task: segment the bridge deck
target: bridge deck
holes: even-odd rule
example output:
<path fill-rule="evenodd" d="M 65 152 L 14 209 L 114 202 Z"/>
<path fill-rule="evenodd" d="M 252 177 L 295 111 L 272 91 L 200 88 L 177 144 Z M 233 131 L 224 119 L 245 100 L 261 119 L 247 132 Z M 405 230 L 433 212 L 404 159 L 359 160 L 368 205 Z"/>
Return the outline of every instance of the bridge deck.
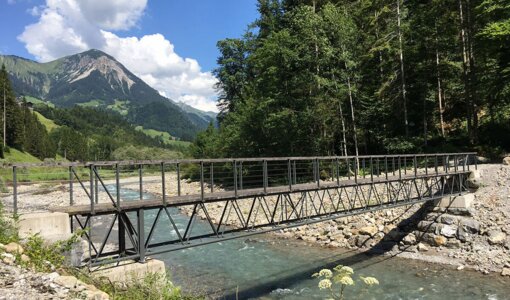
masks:
<path fill-rule="evenodd" d="M 421 178 L 432 178 L 440 176 L 449 176 L 467 173 L 469 171 L 445 172 L 416 175 L 388 176 L 388 179 L 384 176 L 369 178 L 360 178 L 356 179 L 324 182 L 321 182 L 318 186 L 317 182 L 291 185 L 292 187 L 287 186 L 267 187 L 265 191 L 264 188 L 241 189 L 237 191 L 225 191 L 210 193 L 205 193 L 203 200 L 200 193 L 191 195 L 171 196 L 166 196 L 166 205 L 161 199 L 151 200 L 146 200 L 120 201 L 120 210 L 125 211 L 134 211 L 141 208 L 148 209 L 163 207 L 179 206 L 203 202 L 212 202 L 225 201 L 235 199 L 249 198 L 259 196 L 275 195 L 292 192 L 301 192 L 334 188 L 339 187 L 347 187 L 400 181 L 408 179 Z M 50 211 L 67 213 L 70 215 L 91 215 L 91 204 L 86 205 L 82 205 L 50 207 Z M 110 214 L 116 212 L 118 209 L 112 202 L 102 203 L 94 204 L 94 214 Z"/>

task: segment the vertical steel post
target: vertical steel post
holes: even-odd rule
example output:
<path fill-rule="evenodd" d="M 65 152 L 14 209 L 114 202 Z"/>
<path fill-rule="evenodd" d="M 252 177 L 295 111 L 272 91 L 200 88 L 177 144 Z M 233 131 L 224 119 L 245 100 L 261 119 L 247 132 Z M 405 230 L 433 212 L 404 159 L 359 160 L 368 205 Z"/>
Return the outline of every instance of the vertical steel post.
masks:
<path fill-rule="evenodd" d="M 354 161 L 354 178 L 356 184 L 358 181 L 358 165 L 359 163 L 357 155 Z"/>
<path fill-rule="evenodd" d="M 200 161 L 200 179 L 201 197 L 201 201 L 204 202 L 204 165 L 203 161 Z"/>
<path fill-rule="evenodd" d="M 94 165 L 94 186 L 95 198 L 95 203 L 98 204 L 99 198 L 99 182 L 97 176 L 99 176 L 95 173 L 98 173 L 97 169 Z"/>
<path fill-rule="evenodd" d="M 434 165 L 436 177 L 438 174 L 438 156 L 436 153 L 435 158 L 435 165 Z"/>
<path fill-rule="evenodd" d="M 292 191 L 292 176 L 291 161 L 292 160 L 288 159 L 287 166 L 288 172 L 287 177 L 288 175 L 288 179 L 289 191 Z"/>
<path fill-rule="evenodd" d="M 397 157 L 398 163 L 398 170 L 399 180 L 400 180 L 402 176 L 401 175 L 401 160 L 400 156 Z"/>
<path fill-rule="evenodd" d="M 243 188 L 243 164 L 242 160 L 239 164 L 239 184 L 241 191 Z"/>
<path fill-rule="evenodd" d="M 70 201 L 70 206 L 74 205 L 73 192 L 73 167 L 71 166 L 69 166 L 69 183 Z"/>
<path fill-rule="evenodd" d="M 140 256 L 138 262 L 143 263 L 145 263 L 146 256 L 145 239 L 144 217 L 144 209 L 140 207 L 137 211 L 138 239 L 138 252 Z"/>
<path fill-rule="evenodd" d="M 347 176 L 348 180 L 350 180 L 351 174 L 351 170 L 350 161 L 348 157 L 346 158 L 347 172 Z"/>
<path fill-rule="evenodd" d="M 92 163 L 89 167 L 90 169 L 90 188 L 91 206 L 91 214 L 93 214 L 95 213 L 95 209 L 94 204 L 95 203 L 94 198 L 94 172 L 93 174 L 94 167 Z"/>
<path fill-rule="evenodd" d="M 478 161 L 476 160 L 478 160 L 476 155 L 475 153 L 474 158 L 475 170 L 477 170 L 477 165 Z"/>
<path fill-rule="evenodd" d="M 120 175 L 119 166 L 117 162 L 115 165 L 115 176 L 116 194 L 117 208 L 121 209 L 120 208 Z"/>
<path fill-rule="evenodd" d="M 165 173 L 165 166 L 164 162 L 161 162 L 161 169 L 162 187 L 162 197 L 163 203 L 166 207 L 167 202 L 166 201 L 166 190 Z"/>
<path fill-rule="evenodd" d="M 374 172 L 373 165 L 373 157 L 370 157 L 370 178 L 372 183 L 373 181 L 373 170 Z"/>
<path fill-rule="evenodd" d="M 268 178 L 267 169 L 267 161 L 265 160 L 263 160 L 263 183 L 264 193 L 267 193 Z"/>
<path fill-rule="evenodd" d="M 417 162 L 417 158 L 415 154 L 413 158 L 414 175 L 416 178 L 417 176 L 417 171 L 418 167 Z"/>
<path fill-rule="evenodd" d="M 384 157 L 385 163 L 385 178 L 387 181 L 388 177 L 388 163 L 387 156 Z"/>
<path fill-rule="evenodd" d="M 177 195 L 180 196 L 181 196 L 181 187 L 180 170 L 180 163 L 178 163 L 176 164 L 177 174 Z"/>
<path fill-rule="evenodd" d="M 125 228 L 124 224 L 122 220 L 122 214 L 120 204 L 121 199 L 120 194 L 120 172 L 118 162 L 115 166 L 116 193 L 117 208 L 118 220 L 117 218 L 118 234 L 119 252 L 121 256 L 125 255 L 125 248 L 126 250 L 125 241 Z M 139 169 L 140 189 L 140 200 L 142 200 L 142 181 L 141 164 Z"/>
<path fill-rule="evenodd" d="M 139 192 L 140 200 L 143 200 L 143 166 L 141 163 L 139 166 Z"/>
<path fill-rule="evenodd" d="M 425 174 L 428 175 L 428 157 L 429 156 L 425 155 Z"/>
<path fill-rule="evenodd" d="M 296 165 L 296 161 L 293 161 L 293 176 L 294 184 L 297 184 L 297 172 Z"/>
<path fill-rule="evenodd" d="M 18 211 L 18 204 L 17 199 L 18 201 L 17 188 L 17 167 L 15 166 L 13 166 L 13 212 L 14 216 L 16 216 Z"/>
<path fill-rule="evenodd" d="M 214 191 L 214 164 L 212 161 L 210 164 L 210 190 L 212 194 Z"/>
<path fill-rule="evenodd" d="M 320 163 L 318 158 L 315 159 L 316 164 L 315 162 L 315 166 L 317 169 L 318 170 L 314 173 L 317 174 L 317 187 L 320 187 L 321 185 L 321 174 L 320 165 L 319 165 Z"/>
<path fill-rule="evenodd" d="M 236 199 L 238 195 L 238 191 L 237 174 L 237 164 L 235 159 L 233 162 L 233 169 L 234 175 L 233 173 L 234 179 L 234 189 L 235 197 Z"/>
<path fill-rule="evenodd" d="M 340 171 L 339 160 L 337 156 L 336 161 L 336 172 L 337 186 L 341 185 L 340 184 L 340 178 L 339 173 Z"/>
<path fill-rule="evenodd" d="M 366 176 L 365 172 L 366 164 L 366 160 L 364 157 L 362 160 L 362 168 L 363 172 L 362 173 L 362 177 L 365 178 Z"/>

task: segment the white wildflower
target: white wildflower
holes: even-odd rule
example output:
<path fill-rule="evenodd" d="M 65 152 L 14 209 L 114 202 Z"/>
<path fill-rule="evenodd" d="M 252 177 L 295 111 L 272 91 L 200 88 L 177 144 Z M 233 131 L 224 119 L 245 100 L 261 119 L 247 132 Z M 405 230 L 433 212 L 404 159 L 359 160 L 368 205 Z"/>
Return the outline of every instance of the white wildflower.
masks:
<path fill-rule="evenodd" d="M 342 284 L 343 285 L 354 285 L 354 281 L 353 280 L 350 276 L 346 275 L 346 276 L 341 277 L 338 282 Z"/>
<path fill-rule="evenodd" d="M 323 290 L 326 289 L 330 289 L 332 285 L 332 282 L 328 279 L 322 279 L 318 284 L 319 289 Z"/>
<path fill-rule="evenodd" d="M 327 278 L 331 278 L 333 275 L 332 271 L 328 269 L 322 269 L 321 271 L 320 269 L 319 276 Z"/>
<path fill-rule="evenodd" d="M 364 283 L 370 286 L 375 285 L 379 285 L 379 281 L 374 277 L 366 277 L 360 276 L 360 277 Z"/>

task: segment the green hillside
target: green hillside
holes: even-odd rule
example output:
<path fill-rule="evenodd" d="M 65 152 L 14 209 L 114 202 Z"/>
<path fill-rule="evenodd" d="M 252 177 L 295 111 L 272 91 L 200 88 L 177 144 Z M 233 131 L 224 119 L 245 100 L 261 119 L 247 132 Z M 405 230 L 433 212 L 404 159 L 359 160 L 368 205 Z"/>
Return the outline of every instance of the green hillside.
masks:
<path fill-rule="evenodd" d="M 28 163 L 33 163 L 42 162 L 39 159 L 26 152 L 22 152 L 18 150 L 13 148 L 10 148 L 4 152 L 4 159 L 0 159 L 1 164 L 2 163 L 17 163 L 21 162 Z"/>
<path fill-rule="evenodd" d="M 45 126 L 47 131 L 50 132 L 57 128 L 61 127 L 55 123 L 54 121 L 47 118 L 42 115 L 38 112 L 34 112 L 40 122 Z"/>

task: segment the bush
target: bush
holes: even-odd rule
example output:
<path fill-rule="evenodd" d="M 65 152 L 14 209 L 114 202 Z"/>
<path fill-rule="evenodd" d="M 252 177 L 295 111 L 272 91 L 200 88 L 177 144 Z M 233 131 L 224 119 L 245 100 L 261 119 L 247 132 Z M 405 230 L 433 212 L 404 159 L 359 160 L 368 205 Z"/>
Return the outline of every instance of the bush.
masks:
<path fill-rule="evenodd" d="M 3 207 L 3 205 L 0 201 L 0 243 L 5 244 L 15 241 L 18 241 L 19 239 L 18 233 L 15 222 L 11 219 L 7 218 Z"/>

